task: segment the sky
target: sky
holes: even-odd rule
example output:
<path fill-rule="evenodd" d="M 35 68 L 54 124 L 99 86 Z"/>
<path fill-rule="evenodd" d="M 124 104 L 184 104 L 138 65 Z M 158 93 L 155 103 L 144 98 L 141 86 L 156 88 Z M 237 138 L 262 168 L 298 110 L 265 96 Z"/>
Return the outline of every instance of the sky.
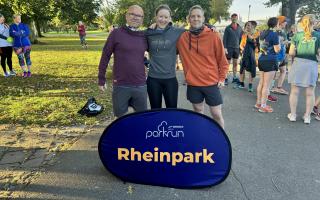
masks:
<path fill-rule="evenodd" d="M 229 13 L 237 13 L 241 16 L 243 21 L 247 21 L 248 17 L 249 5 L 251 5 L 250 14 L 250 20 L 261 20 L 271 17 L 279 15 L 280 4 L 272 7 L 271 8 L 267 8 L 263 3 L 267 2 L 269 0 L 233 0 L 233 3 L 229 10 Z"/>

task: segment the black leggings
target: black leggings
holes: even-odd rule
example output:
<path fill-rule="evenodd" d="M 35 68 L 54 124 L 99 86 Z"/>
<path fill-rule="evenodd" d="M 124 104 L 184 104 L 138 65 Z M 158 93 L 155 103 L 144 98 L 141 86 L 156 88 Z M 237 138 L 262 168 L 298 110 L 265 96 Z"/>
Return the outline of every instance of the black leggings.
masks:
<path fill-rule="evenodd" d="M 13 48 L 9 46 L 10 47 L 1 47 L 1 65 L 3 69 L 4 73 L 8 72 L 6 70 L 6 60 L 10 71 L 12 71 L 12 56 Z"/>
<path fill-rule="evenodd" d="M 147 82 L 147 88 L 151 109 L 155 109 L 163 107 L 162 106 L 162 95 L 163 95 L 165 102 L 167 108 L 177 108 L 178 88 L 178 82 L 176 76 L 175 78 L 165 79 L 160 79 L 156 78 L 148 77 Z"/>

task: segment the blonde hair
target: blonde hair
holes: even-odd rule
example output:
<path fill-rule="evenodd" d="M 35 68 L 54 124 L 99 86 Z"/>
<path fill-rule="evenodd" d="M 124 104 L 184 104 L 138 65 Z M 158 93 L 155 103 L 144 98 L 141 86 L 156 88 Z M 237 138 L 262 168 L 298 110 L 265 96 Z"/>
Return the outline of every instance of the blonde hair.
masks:
<path fill-rule="evenodd" d="M 189 9 L 188 16 L 189 18 L 191 16 L 191 12 L 196 9 L 202 10 L 201 11 L 203 14 L 204 16 L 204 11 L 202 7 L 199 5 L 195 5 L 193 6 Z"/>
<path fill-rule="evenodd" d="M 13 16 L 13 20 L 14 19 L 19 16 L 20 18 L 21 16 L 21 14 L 14 14 Z"/>
<path fill-rule="evenodd" d="M 300 22 L 300 26 L 301 26 L 305 34 L 305 40 L 309 41 L 310 40 L 312 39 L 312 35 L 313 27 L 312 27 L 314 24 L 316 20 L 315 15 L 311 14 L 309 14 L 304 16 L 303 16 Z"/>
<path fill-rule="evenodd" d="M 162 4 L 160 5 L 156 8 L 155 15 L 156 17 L 158 13 L 158 12 L 163 9 L 169 11 L 171 17 L 172 13 L 172 12 L 170 8 L 167 4 Z"/>

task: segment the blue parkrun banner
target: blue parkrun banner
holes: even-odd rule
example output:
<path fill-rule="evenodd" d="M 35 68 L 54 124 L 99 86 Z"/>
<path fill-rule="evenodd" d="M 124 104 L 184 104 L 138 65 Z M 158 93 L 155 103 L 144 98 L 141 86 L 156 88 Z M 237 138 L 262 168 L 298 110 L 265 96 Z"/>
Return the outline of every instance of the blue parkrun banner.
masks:
<path fill-rule="evenodd" d="M 204 115 L 187 110 L 179 109 L 160 109 L 130 114 L 117 119 L 106 128 L 100 139 L 98 147 L 100 158 L 104 166 L 113 174 L 126 182 L 180 188 L 187 188 L 206 187 L 216 185 L 224 181 L 227 177 L 231 168 L 232 153 L 230 141 L 222 128 L 212 119 Z"/>

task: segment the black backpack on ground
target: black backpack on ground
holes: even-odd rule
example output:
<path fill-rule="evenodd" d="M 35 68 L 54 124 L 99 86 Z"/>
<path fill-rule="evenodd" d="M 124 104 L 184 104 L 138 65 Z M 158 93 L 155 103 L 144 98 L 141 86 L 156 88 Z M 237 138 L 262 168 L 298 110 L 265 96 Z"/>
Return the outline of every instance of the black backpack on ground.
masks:
<path fill-rule="evenodd" d="M 86 103 L 83 108 L 81 108 L 78 112 L 79 114 L 84 115 L 88 117 L 96 116 L 97 115 L 103 112 L 104 108 L 103 106 L 98 104 L 95 99 L 96 98 L 92 97 L 91 98 L 90 97 Z"/>

